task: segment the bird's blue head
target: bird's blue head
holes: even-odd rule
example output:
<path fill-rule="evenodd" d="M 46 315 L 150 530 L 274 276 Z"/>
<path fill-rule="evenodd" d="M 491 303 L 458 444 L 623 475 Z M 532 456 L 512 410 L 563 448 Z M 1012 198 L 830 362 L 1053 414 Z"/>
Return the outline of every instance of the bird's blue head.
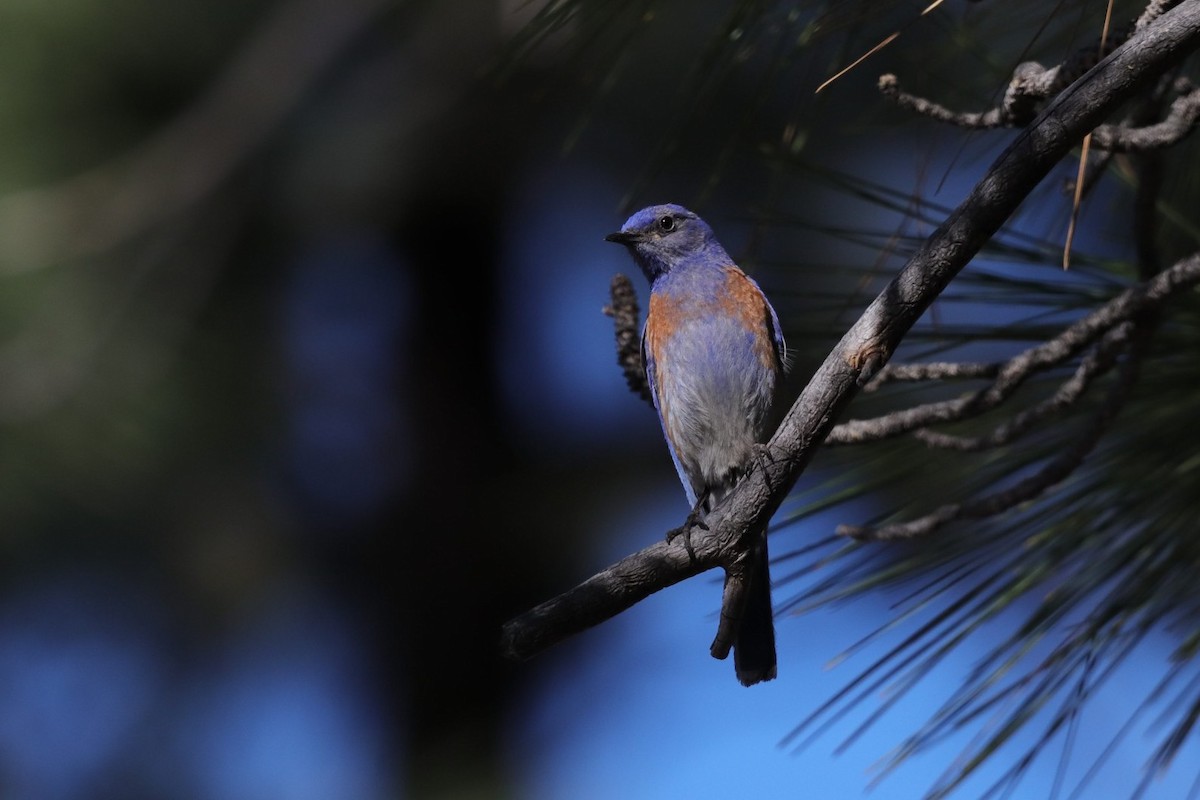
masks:
<path fill-rule="evenodd" d="M 717 241 L 711 228 L 694 213 L 677 204 L 664 204 L 645 208 L 630 216 L 619 232 L 610 234 L 604 239 L 626 246 L 652 285 L 656 279 L 682 263 L 699 261 L 711 261 L 716 265 L 731 263 L 729 257 Z"/>

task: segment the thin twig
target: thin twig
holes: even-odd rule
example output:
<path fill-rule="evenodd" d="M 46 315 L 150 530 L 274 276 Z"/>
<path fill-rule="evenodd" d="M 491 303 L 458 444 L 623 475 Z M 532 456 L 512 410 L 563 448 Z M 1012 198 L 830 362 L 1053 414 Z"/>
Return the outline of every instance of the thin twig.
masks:
<path fill-rule="evenodd" d="M 1108 16 L 1098 44 L 1081 48 L 1059 65 L 1048 68 L 1036 62 L 1023 62 L 1014 69 L 1000 105 L 980 112 L 955 111 L 933 101 L 904 91 L 900 87 L 898 78 L 893 74 L 881 75 L 878 84 L 879 91 L 901 107 L 942 122 L 973 129 L 988 129 L 1000 127 L 1020 127 L 1028 124 L 1042 104 L 1059 93 L 1095 66 L 1118 46 L 1181 0 L 1161 0 L 1151 3 L 1137 21 L 1108 36 Z"/>
<path fill-rule="evenodd" d="M 1019 102 L 1018 98 L 1044 99 L 1042 93 L 1050 83 L 1057 83 L 1057 74 L 1041 71 L 1040 65 L 1029 63 L 1022 65 L 1027 75 L 1015 77 L 1004 105 L 980 112 L 955 111 L 929 99 L 908 93 L 900 88 L 899 80 L 893 73 L 879 77 L 878 90 L 899 107 L 944 123 L 970 129 L 990 129 L 1019 126 L 1024 114 L 1013 110 Z M 1108 152 L 1133 152 L 1164 148 L 1178 143 L 1194 130 L 1200 117 L 1200 90 L 1192 89 L 1177 97 L 1162 120 L 1137 127 L 1121 124 L 1100 125 L 1094 132 L 1092 144 L 1096 149 Z M 1046 82 L 1047 75 L 1055 79 Z"/>
<path fill-rule="evenodd" d="M 999 362 L 984 363 L 980 362 L 927 362 L 929 363 L 890 364 L 880 371 L 863 390 L 867 392 L 872 392 L 891 382 L 920 382 L 936 380 L 994 378 L 1002 366 Z"/>
<path fill-rule="evenodd" d="M 995 516 L 1023 503 L 1036 498 L 1071 475 L 1094 448 L 1109 425 L 1126 401 L 1136 380 L 1144 354 L 1150 340 L 1153 324 L 1143 319 L 1136 331 L 1131 351 L 1119 368 L 1117 377 L 1102 405 L 1078 434 L 1074 442 L 1045 465 L 1042 469 L 1007 489 L 967 502 L 942 506 L 932 513 L 908 522 L 877 526 L 838 526 L 837 534 L 865 541 L 882 541 L 915 538 L 931 534 L 950 522 L 963 519 L 984 519 Z"/>
<path fill-rule="evenodd" d="M 1117 127 L 1116 132 L 1105 129 L 1109 126 L 1101 126 L 1096 130 L 1101 132 L 1098 140 L 1105 142 L 1110 135 L 1119 136 L 1124 132 L 1145 128 L 1152 125 L 1161 117 L 1165 98 L 1169 92 L 1177 96 L 1189 94 L 1197 88 L 1187 77 L 1173 77 L 1164 75 L 1154 91 L 1137 103 L 1133 111 L 1126 116 Z M 1118 151 L 1097 144 L 1096 152 L 1089 162 L 1083 181 L 1083 195 L 1087 196 L 1107 169 Z M 1068 184 L 1065 188 L 1066 194 L 1075 191 L 1074 185 Z M 1177 113 L 1172 109 L 1170 114 Z"/>
<path fill-rule="evenodd" d="M 1200 255 L 1193 255 L 1161 273 L 1147 283 L 1134 286 L 1067 328 L 1055 338 L 1022 352 L 1004 364 L 990 385 L 960 398 L 929 403 L 867 419 L 850 420 L 834 427 L 825 443 L 832 445 L 854 444 L 896 437 L 934 424 L 958 421 L 979 415 L 1000 405 L 1033 373 L 1056 365 L 1074 356 L 1115 326 L 1158 304 L 1175 292 L 1200 282 Z"/>
<path fill-rule="evenodd" d="M 1178 4 L 1181 0 L 1151 0 L 1136 21 L 1134 26 L 1136 30 L 1140 30 L 1152 22 L 1168 10 Z"/>
<path fill-rule="evenodd" d="M 736 641 L 749 596 L 749 584 L 754 579 L 764 580 L 766 576 L 756 576 L 752 574 L 752 550 L 741 554 L 725 568 L 725 576 L 717 631 L 710 647 L 710 656 L 720 660 L 727 658 Z"/>
<path fill-rule="evenodd" d="M 1132 128 L 1119 125 L 1102 125 L 1093 132 L 1093 145 L 1099 149 L 1112 152 L 1138 152 L 1164 148 L 1176 144 L 1192 132 L 1200 119 L 1200 89 L 1194 88 L 1187 93 L 1181 95 L 1172 102 L 1165 118 L 1154 124 Z"/>
<path fill-rule="evenodd" d="M 1006 114 L 1000 106 L 981 112 L 965 112 L 955 111 L 933 101 L 901 90 L 898 77 L 890 73 L 879 76 L 877 87 L 881 94 L 893 101 L 899 107 L 939 121 L 965 128 L 980 129 L 992 129 L 1009 125 Z"/>
<path fill-rule="evenodd" d="M 1061 413 L 1075 404 L 1083 397 L 1088 387 L 1097 379 L 1112 369 L 1120 352 L 1128 343 L 1134 324 L 1126 321 L 1109 331 L 1083 360 L 1070 378 L 1062 383 L 1054 394 L 1031 407 L 1020 412 L 985 435 L 970 437 L 960 436 L 922 429 L 915 431 L 913 436 L 928 446 L 965 452 L 976 452 L 1009 444 L 1041 422 Z"/>

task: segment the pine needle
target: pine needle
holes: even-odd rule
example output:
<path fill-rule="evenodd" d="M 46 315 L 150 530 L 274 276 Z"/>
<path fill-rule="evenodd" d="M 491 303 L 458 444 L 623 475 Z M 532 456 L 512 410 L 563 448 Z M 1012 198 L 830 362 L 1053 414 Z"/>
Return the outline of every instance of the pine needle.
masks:
<path fill-rule="evenodd" d="M 1082 195 L 1088 156 L 1092 136 L 1089 132 L 1082 141 L 1080 159 L 1074 188 L 1073 201 L 1063 252 L 1062 266 L 1064 270 L 1068 270 L 1070 266 L 1070 258 L 1073 241 L 1082 200 Z M 1102 56 L 1107 45 L 1113 6 L 1113 0 L 1108 0 L 1099 47 L 1099 52 Z"/>

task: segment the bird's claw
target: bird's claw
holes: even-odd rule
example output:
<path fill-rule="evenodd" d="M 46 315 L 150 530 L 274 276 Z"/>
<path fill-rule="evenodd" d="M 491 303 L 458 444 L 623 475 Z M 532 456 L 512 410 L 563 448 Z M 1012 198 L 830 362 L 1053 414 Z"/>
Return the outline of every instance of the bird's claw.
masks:
<path fill-rule="evenodd" d="M 694 509 L 689 514 L 683 525 L 668 531 L 666 535 L 666 540 L 669 544 L 682 535 L 685 549 L 690 559 L 695 560 L 695 552 L 691 540 L 691 531 L 693 527 L 708 531 L 710 527 L 700 518 L 699 505 Z"/>
<path fill-rule="evenodd" d="M 753 452 L 755 461 L 759 469 L 766 475 L 768 475 L 768 467 L 776 465 L 777 461 L 770 443 L 756 443 L 753 447 Z"/>

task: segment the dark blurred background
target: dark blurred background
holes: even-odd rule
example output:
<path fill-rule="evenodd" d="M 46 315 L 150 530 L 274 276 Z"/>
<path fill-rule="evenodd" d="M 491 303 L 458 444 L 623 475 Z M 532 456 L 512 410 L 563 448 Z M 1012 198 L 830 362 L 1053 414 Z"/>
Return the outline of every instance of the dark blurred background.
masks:
<path fill-rule="evenodd" d="M 613 357 L 610 321 L 600 313 L 612 274 L 634 266 L 602 238 L 639 205 L 674 200 L 698 209 L 774 298 L 798 356 L 797 381 L 865 302 L 870 282 L 838 275 L 850 261 L 885 270 L 898 261 L 874 244 L 835 235 L 836 224 L 886 231 L 889 210 L 814 176 L 817 165 L 957 201 L 1004 141 L 916 126 L 878 100 L 873 81 L 888 68 L 981 107 L 1028 40 L 1028 22 L 959 0 L 908 29 L 895 48 L 818 96 L 816 85 L 925 5 L 862 2 L 814 28 L 815 6 L 773 6 L 763 27 L 739 29 L 747 3 L 589 3 L 536 43 L 521 34 L 543 5 L 518 0 L 177 2 L 0 3 L 0 556 L 0 797 L 19 798 L 707 797 L 755 786 L 767 796 L 858 796 L 867 764 L 896 738 L 873 738 L 858 760 L 798 759 L 775 745 L 834 685 L 820 668 L 887 608 L 867 602 L 850 614 L 782 621 L 780 681 L 749 694 L 705 651 L 720 591 L 711 579 L 693 581 L 527 665 L 497 657 L 499 624 L 675 526 L 687 510 L 650 408 L 627 391 Z M 1098 213 L 1086 221 L 1080 248 L 1129 250 Z M 797 547 L 832 530 L 833 519 L 789 534 Z M 720 763 L 755 763 L 751 783 Z M 903 781 L 874 796 L 913 796 Z"/>

